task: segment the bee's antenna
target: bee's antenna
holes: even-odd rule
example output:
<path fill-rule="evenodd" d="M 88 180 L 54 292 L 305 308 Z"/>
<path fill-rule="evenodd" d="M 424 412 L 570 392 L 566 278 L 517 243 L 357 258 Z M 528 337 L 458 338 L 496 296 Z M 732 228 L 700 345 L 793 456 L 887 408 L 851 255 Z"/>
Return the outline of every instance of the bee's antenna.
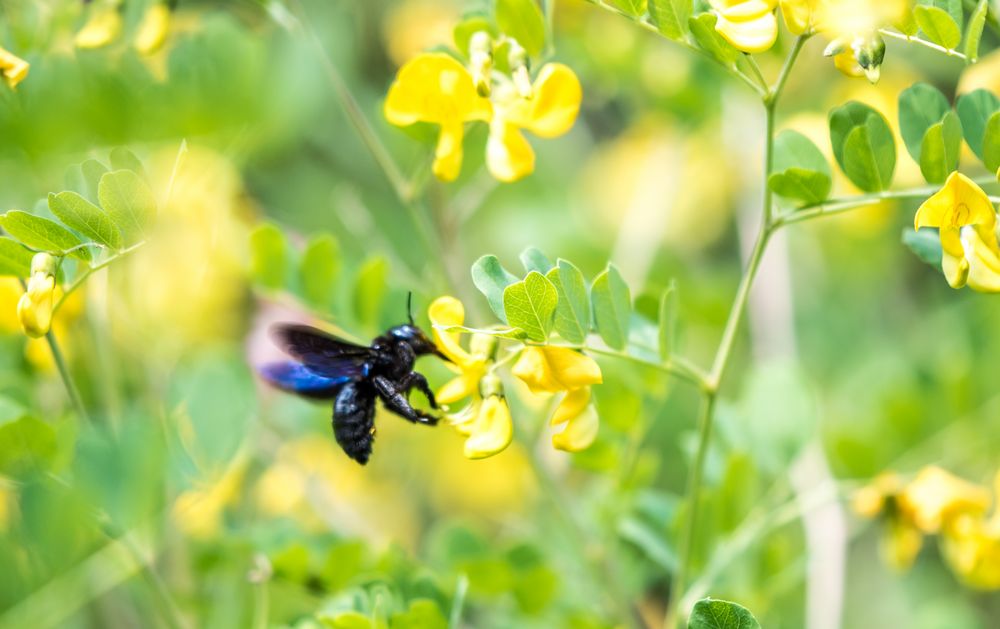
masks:
<path fill-rule="evenodd" d="M 407 298 L 407 312 L 410 325 L 414 325 L 414 321 L 412 313 L 412 291 L 409 291 Z"/>

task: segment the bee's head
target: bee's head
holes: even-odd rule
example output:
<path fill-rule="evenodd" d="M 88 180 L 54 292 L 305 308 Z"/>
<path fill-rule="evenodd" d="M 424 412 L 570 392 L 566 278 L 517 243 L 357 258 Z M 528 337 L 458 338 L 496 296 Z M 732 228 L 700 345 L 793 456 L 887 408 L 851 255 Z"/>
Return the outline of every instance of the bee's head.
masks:
<path fill-rule="evenodd" d="M 437 347 L 433 340 L 426 335 L 422 329 L 410 323 L 393 327 L 386 333 L 393 338 L 407 343 L 413 350 L 416 355 L 434 354 L 447 360 Z"/>

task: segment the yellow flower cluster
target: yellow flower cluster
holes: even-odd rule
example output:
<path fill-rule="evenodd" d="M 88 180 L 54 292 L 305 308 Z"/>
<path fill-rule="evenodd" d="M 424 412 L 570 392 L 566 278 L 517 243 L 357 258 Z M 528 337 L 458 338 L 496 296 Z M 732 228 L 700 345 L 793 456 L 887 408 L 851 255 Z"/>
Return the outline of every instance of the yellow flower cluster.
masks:
<path fill-rule="evenodd" d="M 987 515 L 991 500 L 989 489 L 961 479 L 938 467 L 931 466 L 921 470 L 913 480 L 905 484 L 896 474 L 882 474 L 869 485 L 858 491 L 854 498 L 854 511 L 865 517 L 885 516 L 886 527 L 881 550 L 887 563 L 898 569 L 905 570 L 911 566 L 920 550 L 926 535 L 939 535 L 945 560 L 960 579 L 971 587 L 994 590 L 1000 587 L 1000 473 L 996 476 L 992 515 Z"/>
<path fill-rule="evenodd" d="M 398 126 L 408 126 L 420 121 L 440 126 L 433 167 L 434 174 L 443 181 L 452 181 L 459 175 L 462 163 L 464 127 L 467 122 L 480 121 L 489 123 L 489 136 L 486 153 L 487 168 L 500 181 L 513 182 L 531 173 L 534 168 L 534 153 L 522 130 L 544 138 L 552 138 L 566 133 L 575 122 L 582 98 L 582 89 L 576 76 L 567 66 L 557 63 L 544 64 L 533 81 L 530 76 L 524 51 L 515 42 L 510 45 L 510 75 L 502 74 L 493 68 L 494 43 L 486 32 L 479 32 L 471 39 L 469 68 L 450 55 L 442 53 L 419 54 L 401 67 L 389 91 L 383 108 L 387 121 Z"/>
<path fill-rule="evenodd" d="M 24 60 L 4 49 L 0 47 L 0 76 L 7 84 L 12 89 L 16 88 L 18 84 L 26 78 L 29 71 L 29 64 Z"/>
<path fill-rule="evenodd" d="M 836 67 L 849 76 L 856 77 L 865 76 L 874 83 L 878 80 L 885 47 L 877 31 L 880 27 L 901 19 L 909 8 L 904 0 L 710 0 L 717 18 L 716 29 L 724 39 L 740 51 L 752 54 L 769 50 L 777 40 L 778 23 L 774 13 L 779 4 L 786 27 L 793 35 L 810 35 L 821 31 L 832 42 L 824 54 L 834 57 Z"/>
<path fill-rule="evenodd" d="M 997 220 L 995 209 L 988 196 L 974 181 L 956 171 L 951 174 L 942 188 L 921 205 L 915 216 L 915 229 L 926 227 L 938 228 L 942 249 L 942 270 L 949 284 L 955 289 L 968 285 L 975 290 L 983 292 L 1000 292 L 1000 248 L 995 231 Z"/>
<path fill-rule="evenodd" d="M 435 342 L 441 351 L 449 360 L 456 376 L 437 391 L 436 399 L 445 405 L 469 399 L 469 403 L 460 411 L 448 415 L 448 420 L 466 439 L 464 452 L 466 457 L 473 459 L 489 457 L 505 449 L 513 440 L 513 422 L 500 379 L 492 373 L 497 339 L 487 334 L 473 334 L 467 351 L 460 345 L 458 333 L 448 330 L 464 323 L 464 307 L 456 298 L 445 296 L 434 301 L 429 308 Z M 553 435 L 553 445 L 558 449 L 573 452 L 588 448 L 597 436 L 598 416 L 591 402 L 591 385 L 602 382 L 601 368 L 591 358 L 573 349 L 551 346 L 525 346 L 511 372 L 523 381 L 533 393 L 564 394 L 551 419 L 551 425 L 565 425 L 562 431 Z"/>
<path fill-rule="evenodd" d="M 31 275 L 28 281 L 26 291 L 18 301 L 17 310 L 18 319 L 25 334 L 32 338 L 39 338 L 48 333 L 51 327 L 55 298 L 56 283 L 55 278 L 55 259 L 48 253 L 38 253 L 33 258 L 31 264 Z"/>
<path fill-rule="evenodd" d="M 119 38 L 123 27 L 123 20 L 120 7 L 115 3 L 108 3 L 94 9 L 86 23 L 76 34 L 74 44 L 81 49 L 95 49 L 105 47 Z M 141 54 L 149 55 L 157 51 L 165 41 L 170 28 L 170 10 L 165 2 L 153 2 L 146 10 L 139 24 L 132 42 L 133 47 Z"/>

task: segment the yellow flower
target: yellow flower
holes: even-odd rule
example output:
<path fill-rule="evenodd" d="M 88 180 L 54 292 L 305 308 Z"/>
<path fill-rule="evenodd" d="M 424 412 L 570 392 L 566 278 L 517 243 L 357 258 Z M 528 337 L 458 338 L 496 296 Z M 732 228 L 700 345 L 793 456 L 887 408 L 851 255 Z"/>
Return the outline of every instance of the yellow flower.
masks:
<path fill-rule="evenodd" d="M 896 570 L 903 571 L 911 567 L 923 544 L 923 535 L 906 513 L 902 513 L 898 507 L 899 494 L 902 489 L 902 481 L 895 473 L 887 472 L 879 475 L 869 484 L 857 491 L 852 498 L 852 507 L 855 513 L 866 518 L 872 518 L 885 514 L 884 526 L 879 542 L 879 552 L 884 562 Z"/>
<path fill-rule="evenodd" d="M 499 394 L 489 394 L 483 399 L 472 402 L 464 411 L 449 418 L 456 430 L 467 437 L 464 447 L 464 455 L 470 459 L 480 459 L 492 456 L 506 449 L 513 440 L 513 424 L 509 407 L 504 397 Z"/>
<path fill-rule="evenodd" d="M 10 88 L 14 89 L 23 80 L 27 77 L 30 65 L 24 60 L 16 56 L 4 49 L 0 47 L 0 78 L 3 78 Z"/>
<path fill-rule="evenodd" d="M 577 351 L 568 348 L 555 346 L 529 346 L 524 348 L 518 360 L 512 368 L 512 373 L 525 382 L 533 393 L 555 393 L 565 391 L 571 391 L 602 382 L 602 375 L 599 367 L 593 359 Z"/>
<path fill-rule="evenodd" d="M 487 165 L 492 175 L 500 181 L 509 182 L 515 181 L 534 171 L 535 154 L 520 129 L 524 129 L 542 138 L 552 138 L 564 134 L 572 127 L 578 114 L 582 98 L 582 90 L 579 80 L 570 68 L 560 63 L 549 63 L 542 67 L 536 79 L 529 89 L 525 88 L 520 89 L 513 83 L 499 86 L 494 92 L 494 113 L 490 126 L 490 133 L 487 145 Z"/>
<path fill-rule="evenodd" d="M 1000 520 L 995 516 L 991 521 L 966 514 L 956 519 L 951 531 L 942 538 L 942 548 L 944 556 L 949 565 L 964 583 L 973 588 L 988 590 L 1000 589 Z"/>
<path fill-rule="evenodd" d="M 568 392 L 557 407 L 550 422 L 553 426 L 565 424 L 564 430 L 554 434 L 552 438 L 553 446 L 558 449 L 570 452 L 577 452 L 588 448 L 593 442 L 597 435 L 599 427 L 599 422 L 596 410 L 591 403 L 591 389 L 589 386 Z"/>
<path fill-rule="evenodd" d="M 32 338 L 39 338 L 48 333 L 51 327 L 54 303 L 55 285 L 55 259 L 48 253 L 38 253 L 33 258 L 31 264 L 31 275 L 27 285 L 27 289 L 18 302 L 17 309 L 18 318 L 25 334 Z"/>
<path fill-rule="evenodd" d="M 133 46 L 140 54 L 147 55 L 154 53 L 161 47 L 166 38 L 170 23 L 170 10 L 164 2 L 158 2 L 148 7 L 143 16 L 133 42 Z"/>
<path fill-rule="evenodd" d="M 237 501 L 241 494 L 246 467 L 246 460 L 239 456 L 218 478 L 200 486 L 183 492 L 176 499 L 172 508 L 172 516 L 180 530 L 194 539 L 208 539 L 216 536 L 221 530 L 224 512 L 228 506 Z"/>
<path fill-rule="evenodd" d="M 820 10 L 824 0 L 780 0 L 780 6 L 783 18 L 787 28 L 793 35 L 801 35 L 815 31 L 818 25 Z"/>
<path fill-rule="evenodd" d="M 981 515 L 986 512 L 990 501 L 989 493 L 986 489 L 963 480 L 936 466 L 931 466 L 924 469 L 903 489 L 898 498 L 898 506 L 901 513 L 925 533 L 933 534 L 948 528 L 958 515 Z"/>
<path fill-rule="evenodd" d="M 490 102 L 477 94 L 471 75 L 458 61 L 443 53 L 426 53 L 413 58 L 400 69 L 388 93 L 384 108 L 384 112 L 389 122 L 398 126 L 408 126 L 420 121 L 441 125 L 432 171 L 440 180 L 453 181 L 461 170 L 464 123 L 475 120 L 489 120 L 491 113 Z"/>
<path fill-rule="evenodd" d="M 956 171 L 950 175 L 942 189 L 922 204 L 915 217 L 915 230 L 924 227 L 935 227 L 939 229 L 943 254 L 942 269 L 949 284 L 955 288 L 961 288 L 968 283 L 973 289 L 986 292 L 1000 292 L 1000 250 L 994 230 L 996 225 L 996 216 L 993 205 L 984 191 L 973 181 Z"/>
<path fill-rule="evenodd" d="M 108 6 L 97 9 L 86 23 L 75 36 L 75 44 L 78 49 L 94 49 L 106 46 L 118 37 L 122 29 L 122 18 L 118 8 L 114 6 Z"/>
<path fill-rule="evenodd" d="M 778 28 L 774 10 L 778 0 L 711 0 L 717 16 L 716 29 L 729 43 L 739 50 L 748 53 L 759 53 L 769 50 L 774 44 L 777 38 Z"/>
<path fill-rule="evenodd" d="M 446 365 L 458 374 L 436 392 L 437 401 L 443 404 L 448 404 L 478 393 L 479 383 L 485 375 L 492 350 L 496 341 L 487 335 L 475 334 L 470 343 L 470 352 L 466 352 L 460 345 L 458 332 L 447 332 L 443 328 L 463 325 L 465 313 L 463 304 L 454 297 L 444 296 L 435 300 L 428 309 L 428 315 L 432 323 L 432 334 L 437 346 L 452 364 Z"/>

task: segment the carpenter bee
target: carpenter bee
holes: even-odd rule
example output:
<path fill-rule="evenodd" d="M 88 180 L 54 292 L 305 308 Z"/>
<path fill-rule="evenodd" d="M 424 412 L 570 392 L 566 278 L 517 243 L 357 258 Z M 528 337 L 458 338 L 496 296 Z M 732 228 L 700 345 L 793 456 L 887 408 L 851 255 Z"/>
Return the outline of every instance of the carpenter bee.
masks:
<path fill-rule="evenodd" d="M 362 465 L 369 460 L 375 435 L 374 421 L 376 398 L 381 399 L 386 409 L 411 422 L 433 426 L 439 421 L 436 416 L 413 407 L 408 400 L 409 392 L 415 388 L 426 396 L 432 409 L 438 410 L 438 406 L 425 377 L 413 369 L 416 357 L 433 354 L 446 359 L 433 342 L 413 321 L 412 314 L 408 313 L 409 323 L 392 327 L 366 347 L 354 344 L 312 327 L 294 324 L 277 324 L 271 328 L 272 337 L 294 360 L 271 363 L 260 367 L 259 371 L 264 380 L 279 389 L 313 399 L 334 400 L 332 423 L 335 438 L 346 454 Z"/>

